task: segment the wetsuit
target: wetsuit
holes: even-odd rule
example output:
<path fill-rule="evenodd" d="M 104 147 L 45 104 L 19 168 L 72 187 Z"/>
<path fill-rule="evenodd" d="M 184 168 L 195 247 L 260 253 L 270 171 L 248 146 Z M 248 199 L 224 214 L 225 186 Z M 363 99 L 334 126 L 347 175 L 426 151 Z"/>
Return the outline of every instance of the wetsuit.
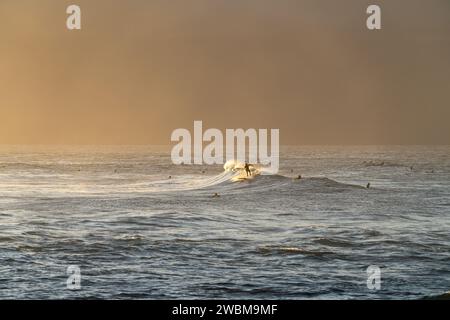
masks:
<path fill-rule="evenodd" d="M 246 163 L 244 167 L 246 171 L 247 176 L 251 175 L 249 176 L 253 175 L 252 174 L 250 170 L 249 164 Z"/>

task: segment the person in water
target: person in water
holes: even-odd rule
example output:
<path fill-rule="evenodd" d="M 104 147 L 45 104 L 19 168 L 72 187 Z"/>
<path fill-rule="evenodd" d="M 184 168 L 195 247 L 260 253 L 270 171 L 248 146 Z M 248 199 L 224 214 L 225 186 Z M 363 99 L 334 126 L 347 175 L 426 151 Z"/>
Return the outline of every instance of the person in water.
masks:
<path fill-rule="evenodd" d="M 246 161 L 244 167 L 244 168 L 246 172 L 247 176 L 252 175 L 250 168 L 250 166 Z"/>

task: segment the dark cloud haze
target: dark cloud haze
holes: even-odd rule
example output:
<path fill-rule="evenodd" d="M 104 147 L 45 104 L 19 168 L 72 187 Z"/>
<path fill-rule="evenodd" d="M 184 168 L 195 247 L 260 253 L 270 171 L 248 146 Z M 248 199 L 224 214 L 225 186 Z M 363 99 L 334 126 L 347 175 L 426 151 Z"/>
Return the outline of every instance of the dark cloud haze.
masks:
<path fill-rule="evenodd" d="M 178 127 L 191 128 L 194 120 L 203 120 L 204 127 L 229 128 L 280 128 L 281 144 L 450 144 L 450 4 L 448 0 L 347 1 L 255 0 L 145 0 L 112 1 L 1 0 L 0 8 L 0 143 L 112 144 L 170 144 L 170 133 Z M 382 31 L 368 31 L 365 25 L 367 5 L 374 3 L 382 7 Z M 82 6 L 82 31 L 66 30 L 66 7 L 73 3 Z"/>

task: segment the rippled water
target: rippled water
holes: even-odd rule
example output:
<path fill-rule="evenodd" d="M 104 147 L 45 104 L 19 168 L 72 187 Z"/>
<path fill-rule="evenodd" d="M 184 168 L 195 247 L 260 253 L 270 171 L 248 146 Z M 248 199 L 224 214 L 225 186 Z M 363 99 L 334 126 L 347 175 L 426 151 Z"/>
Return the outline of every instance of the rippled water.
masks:
<path fill-rule="evenodd" d="M 0 152 L 0 298 L 218 298 L 295 299 L 299 298 L 332 299 L 363 298 L 412 299 L 443 294 L 450 289 L 450 147 L 284 147 L 281 151 L 281 167 L 279 175 L 261 175 L 250 181 L 231 182 L 220 166 L 173 166 L 170 160 L 170 149 L 166 147 L 50 147 L 2 146 Z M 366 287 L 368 265 L 380 266 L 382 274 L 381 290 L 373 291 Z M 68 265 L 78 265 L 81 269 L 81 290 L 71 291 L 66 288 Z M 291 178 L 302 173 L 301 181 Z M 221 195 L 217 198 L 211 197 L 216 192 Z M 364 188 L 369 181 L 371 189 Z"/>

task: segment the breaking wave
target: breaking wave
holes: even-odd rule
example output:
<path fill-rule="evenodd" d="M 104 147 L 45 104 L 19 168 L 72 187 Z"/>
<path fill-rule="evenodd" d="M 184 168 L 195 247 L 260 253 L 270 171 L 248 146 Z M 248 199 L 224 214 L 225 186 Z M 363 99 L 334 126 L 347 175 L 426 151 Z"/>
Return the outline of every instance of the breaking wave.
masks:
<path fill-rule="evenodd" d="M 305 190 L 312 189 L 323 192 L 336 192 L 357 189 L 365 189 L 361 186 L 342 183 L 325 177 L 307 177 L 299 179 L 296 177 L 289 177 L 271 173 L 270 169 L 260 165 L 251 165 L 250 170 L 252 175 L 247 175 L 242 162 L 233 160 L 225 162 L 224 171 L 218 175 L 210 177 L 186 176 L 180 178 L 174 181 L 161 181 L 161 185 L 152 190 L 163 192 L 168 191 L 210 191 L 219 192 L 228 191 L 236 189 L 247 188 L 252 191 L 261 191 L 273 189 Z"/>

